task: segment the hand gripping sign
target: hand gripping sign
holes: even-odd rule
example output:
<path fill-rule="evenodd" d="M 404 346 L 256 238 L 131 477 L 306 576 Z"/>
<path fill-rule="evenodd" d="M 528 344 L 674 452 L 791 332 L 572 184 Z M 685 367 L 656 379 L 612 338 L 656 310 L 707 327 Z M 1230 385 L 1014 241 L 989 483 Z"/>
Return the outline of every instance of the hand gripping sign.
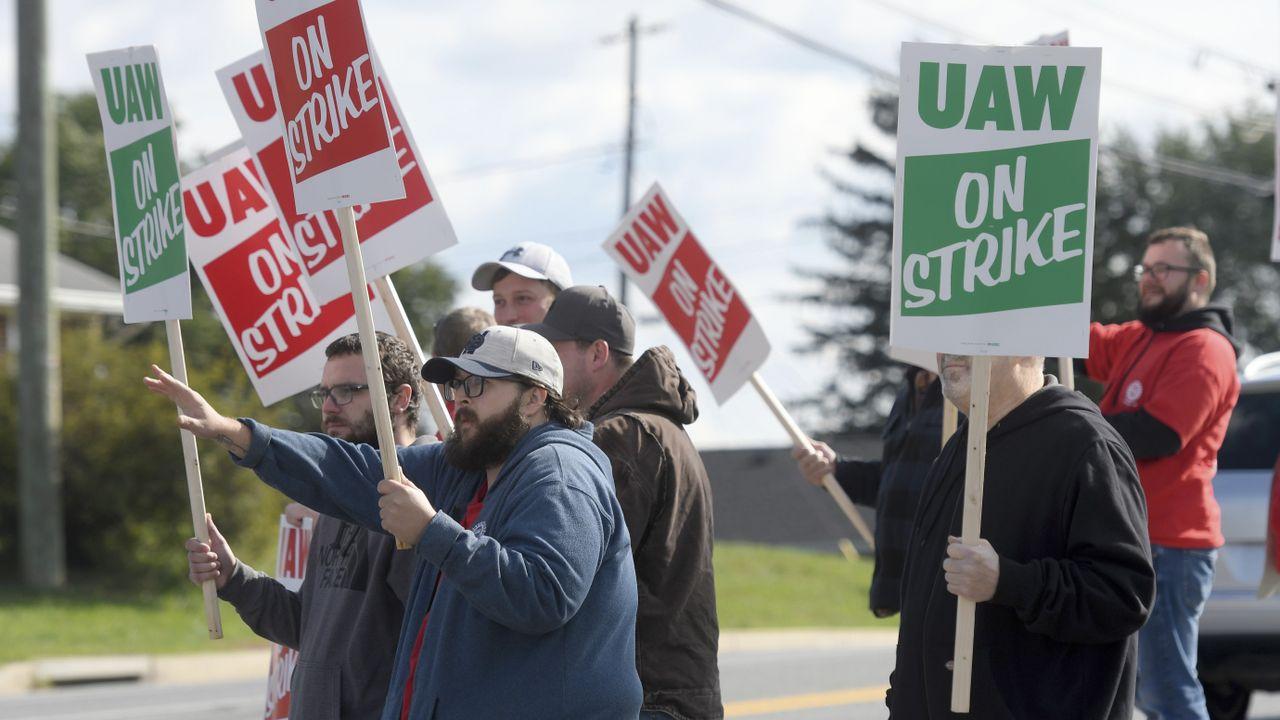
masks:
<path fill-rule="evenodd" d="M 337 215 L 333 210 L 302 214 L 295 207 L 281 120 L 263 52 L 255 53 L 219 70 L 216 74 L 232 113 L 264 179 L 265 188 L 283 214 L 283 227 L 308 276 L 308 284 L 322 304 L 349 294 Z M 388 274 L 457 243 L 456 237 L 411 133 L 375 55 L 374 61 L 379 83 L 387 100 L 390 124 L 406 192 L 406 198 L 357 206 L 354 210 L 361 249 L 368 275 L 373 277 L 396 333 L 415 353 L 420 363 L 426 360 Z M 452 432 L 452 421 L 437 388 L 430 384 L 425 392 L 428 407 L 443 438 Z"/>
<path fill-rule="evenodd" d="M 891 308 L 891 346 L 973 356 L 962 540 L 969 545 L 979 540 L 991 355 L 1087 357 L 1097 143 L 1100 49 L 1059 47 L 976 47 L 904 43 L 902 50 Z M 969 711 L 975 603 L 959 598 L 951 710 Z"/>
<path fill-rule="evenodd" d="M 718 402 L 724 403 L 749 380 L 799 447 L 811 447 L 809 441 L 757 373 L 771 350 L 766 336 L 735 287 L 704 249 L 657 182 L 640 201 L 634 205 L 603 245 L 606 252 L 656 305 L 687 348 Z M 875 543 L 867 526 L 833 478 L 828 475 L 823 484 L 872 548 Z"/>
<path fill-rule="evenodd" d="M 102 121 L 112 194 L 125 323 L 165 320 L 173 375 L 183 382 L 188 382 L 179 320 L 191 318 L 190 285 L 185 236 L 185 224 L 171 114 L 154 47 L 144 46 L 87 55 Z M 198 456 L 194 436 L 184 430 L 180 432 L 193 523 L 197 537 L 203 542 L 209 542 Z M 223 637 L 214 581 L 201 584 L 210 639 Z"/>
<path fill-rule="evenodd" d="M 297 210 L 308 212 L 336 208 L 351 296 L 354 301 L 366 373 L 371 379 L 382 376 L 353 205 L 405 197 L 404 183 L 391 139 L 384 99 L 374 74 L 372 57 L 359 0 L 256 0 L 257 14 L 267 53 L 267 73 L 274 83 Z M 395 447 L 388 400 L 384 394 L 375 393 L 371 396 L 385 480 L 402 481 Z M 399 538 L 398 547 L 409 547 Z"/>
<path fill-rule="evenodd" d="M 290 524 L 283 513 L 280 520 L 275 578 L 290 592 L 299 592 L 305 576 L 313 530 L 313 520 L 309 517 L 302 518 L 302 526 Z M 298 651 L 272 642 L 264 720 L 287 720 L 290 714 L 291 696 L 291 679 L 298 660 Z"/>
<path fill-rule="evenodd" d="M 311 293 L 295 250 L 287 241 L 276 209 L 259 180 L 257 166 L 243 145 L 238 144 L 202 168 L 183 177 L 183 198 L 191 239 L 189 247 L 192 262 L 262 403 L 267 406 L 315 385 L 326 361 L 324 350 L 334 339 L 355 331 L 354 307 L 349 294 L 321 306 Z M 380 327 L 389 327 L 389 317 L 374 318 Z"/>

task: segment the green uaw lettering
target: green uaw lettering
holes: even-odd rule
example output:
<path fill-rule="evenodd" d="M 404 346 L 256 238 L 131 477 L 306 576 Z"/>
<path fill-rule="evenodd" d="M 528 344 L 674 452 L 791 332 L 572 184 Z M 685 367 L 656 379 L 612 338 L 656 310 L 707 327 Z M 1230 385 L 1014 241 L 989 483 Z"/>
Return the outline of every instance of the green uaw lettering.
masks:
<path fill-rule="evenodd" d="M 105 99 L 109 116 L 118 125 L 146 120 L 163 119 L 164 112 L 160 89 L 159 71 L 155 62 L 120 66 L 106 67 L 101 69 Z"/>
<path fill-rule="evenodd" d="M 1069 130 L 1084 76 L 1084 66 L 1067 66 L 1064 82 L 1059 82 L 1058 66 L 1046 65 L 1041 67 L 1038 80 L 1032 84 L 1032 71 L 1030 66 L 1015 66 L 1014 73 L 1022 125 L 1029 129 L 1040 129 L 1046 107 L 1050 116 L 1050 125 L 1053 130 Z"/>
<path fill-rule="evenodd" d="M 941 107 L 937 105 L 939 97 L 940 67 L 937 62 L 922 62 L 920 68 L 920 85 L 918 101 L 919 115 L 924 122 L 933 128 L 944 129 L 956 126 L 963 119 L 965 108 L 965 89 L 966 65 L 959 63 L 951 63 L 947 64 L 946 94 Z"/>
<path fill-rule="evenodd" d="M 1005 150 L 907 158 L 905 166 L 901 268 L 901 303 L 904 316 L 953 316 L 1079 302 L 1083 296 L 1090 140 L 1078 140 Z"/>
<path fill-rule="evenodd" d="M 955 63 L 948 63 L 945 81 L 940 78 L 941 69 L 937 62 L 921 62 L 919 70 L 918 112 L 923 123 L 938 129 L 954 128 L 964 119 L 964 129 L 982 131 L 993 125 L 996 131 L 1037 131 L 1042 129 L 1047 110 L 1052 130 L 1069 130 L 1084 77 L 1084 66 L 1066 66 L 1064 75 L 1060 77 L 1058 65 L 1041 65 L 1038 76 L 1033 80 L 1032 67 L 1027 65 L 1014 66 L 992 65 L 983 66 L 971 97 L 966 96 L 966 65 Z M 1017 95 L 1018 113 L 1014 113 L 1012 98 Z M 943 105 L 939 106 L 941 88 Z"/>

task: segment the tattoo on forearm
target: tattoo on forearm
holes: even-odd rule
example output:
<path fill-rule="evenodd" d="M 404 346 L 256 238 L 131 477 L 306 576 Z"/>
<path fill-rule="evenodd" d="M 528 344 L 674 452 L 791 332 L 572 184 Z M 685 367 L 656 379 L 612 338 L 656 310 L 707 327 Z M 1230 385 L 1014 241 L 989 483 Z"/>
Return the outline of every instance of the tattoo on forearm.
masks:
<path fill-rule="evenodd" d="M 247 449 L 242 447 L 236 443 L 228 436 L 224 434 L 220 434 L 215 440 L 243 458 L 243 456 L 247 455 Z"/>

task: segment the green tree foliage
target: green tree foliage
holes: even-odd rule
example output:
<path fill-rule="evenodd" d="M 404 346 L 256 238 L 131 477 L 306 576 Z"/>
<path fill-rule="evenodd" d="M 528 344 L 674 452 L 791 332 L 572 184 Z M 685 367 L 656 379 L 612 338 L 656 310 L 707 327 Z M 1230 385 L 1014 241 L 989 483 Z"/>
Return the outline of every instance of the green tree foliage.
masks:
<path fill-rule="evenodd" d="M 1214 301 L 1231 305 L 1236 313 L 1238 337 L 1248 342 L 1252 353 L 1280 350 L 1280 271 L 1268 261 L 1274 197 L 1264 181 L 1274 173 L 1274 134 L 1266 129 L 1271 120 L 1258 108 L 1247 107 L 1197 129 L 1172 128 L 1159 131 L 1149 148 L 1124 131 L 1113 135 L 1100 153 L 1097 184 L 1092 318 L 1105 323 L 1134 319 L 1138 293 L 1130 271 L 1143 254 L 1145 234 L 1160 227 L 1191 224 L 1209 233 L 1218 263 L 1218 288 Z M 894 170 L 892 152 L 878 152 L 858 142 L 830 177 L 837 201 L 818 221 L 840 262 L 834 268 L 799 269 L 801 276 L 819 281 L 819 289 L 800 300 L 832 308 L 836 321 L 808 328 L 809 340 L 801 351 L 835 351 L 840 370 L 811 404 L 840 431 L 868 430 L 881 425 L 902 378 L 902 367 L 888 357 Z M 879 95 L 869 100 L 872 117 L 881 134 L 878 145 L 891 147 L 897 124 L 897 96 Z M 1203 165 L 1223 168 L 1236 175 L 1203 171 Z"/>
<path fill-rule="evenodd" d="M 146 391 L 141 380 L 153 362 L 168 370 L 170 357 L 163 323 L 124 326 L 116 319 L 64 316 L 62 332 L 63 433 L 62 438 L 63 507 L 67 537 L 68 568 L 75 574 L 117 578 L 130 585 L 174 582 L 186 574 L 182 542 L 193 534 L 185 474 L 173 405 Z M 181 322 L 190 382 L 221 411 L 230 415 L 253 417 L 273 425 L 307 431 L 319 429 L 319 414 L 302 395 L 263 409 L 200 282 L 193 275 L 193 320 Z M 277 517 L 287 500 L 235 465 L 214 443 L 199 442 L 206 505 L 239 554 L 251 560 L 269 556 L 275 542 Z M 59 193 L 63 216 L 111 228 L 113 222 L 99 117 L 92 93 L 59 98 Z M 0 571 L 11 574 L 17 567 L 17 404 L 17 354 L 0 352 L 0 477 L 15 480 L 0 483 Z M 429 347 L 433 323 L 451 307 L 455 283 L 437 264 L 427 261 L 394 274 L 394 281 L 423 345 Z M 114 238 L 63 230 L 62 245 L 66 253 L 115 277 L 117 270 Z M 11 147 L 0 147 L 0 198 L 11 197 L 16 190 Z"/>

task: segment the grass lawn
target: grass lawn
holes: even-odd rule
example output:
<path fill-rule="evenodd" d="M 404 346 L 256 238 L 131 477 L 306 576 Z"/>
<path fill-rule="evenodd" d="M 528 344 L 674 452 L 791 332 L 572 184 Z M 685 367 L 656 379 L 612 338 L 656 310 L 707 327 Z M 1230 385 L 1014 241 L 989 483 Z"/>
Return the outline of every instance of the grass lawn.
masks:
<path fill-rule="evenodd" d="M 182 653 L 264 646 L 265 642 L 252 634 L 226 602 L 221 604 L 225 639 L 213 643 L 207 639 L 200 592 L 185 581 L 164 592 L 132 593 L 91 584 L 75 586 L 60 592 L 37 592 L 16 588 L 13 582 L 0 583 L 0 663 L 63 655 Z M 715 563 L 719 614 L 722 628 L 809 627 L 895 627 L 896 619 L 877 620 L 866 607 L 872 566 L 870 560 L 851 562 L 840 556 L 740 543 L 721 543 L 716 546 Z"/>
<path fill-rule="evenodd" d="M 870 557 L 851 562 L 843 556 L 761 545 L 725 542 L 717 544 L 714 558 L 719 619 L 722 628 L 817 627 L 897 627 L 897 618 L 876 619 L 868 609 L 868 596 L 873 564 Z"/>

